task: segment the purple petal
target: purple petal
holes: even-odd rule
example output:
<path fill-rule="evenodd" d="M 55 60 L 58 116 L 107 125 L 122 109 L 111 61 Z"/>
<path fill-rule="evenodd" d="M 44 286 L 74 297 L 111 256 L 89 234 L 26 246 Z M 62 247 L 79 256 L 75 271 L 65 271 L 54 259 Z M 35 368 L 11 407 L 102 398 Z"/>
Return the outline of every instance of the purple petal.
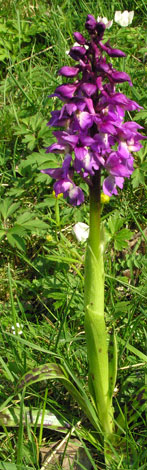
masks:
<path fill-rule="evenodd" d="M 74 37 L 79 44 L 84 45 L 86 42 L 86 40 L 82 34 L 78 32 L 74 32 Z"/>
<path fill-rule="evenodd" d="M 93 32 L 95 30 L 97 23 L 94 17 L 92 16 L 94 15 L 88 15 L 86 21 L 85 25 L 86 29 L 90 32 Z"/>
<path fill-rule="evenodd" d="M 67 154 L 63 162 L 62 168 L 66 173 L 66 175 L 69 169 L 70 165 L 70 164 L 72 160 L 72 156 L 69 154 Z"/>
<path fill-rule="evenodd" d="M 119 177 L 115 177 L 115 182 L 117 186 L 121 189 L 123 189 L 124 179 L 125 178 Z"/>
<path fill-rule="evenodd" d="M 54 187 L 55 192 L 56 196 L 61 193 L 63 193 L 65 197 L 68 195 L 68 192 L 72 184 L 70 180 L 67 178 L 65 178 L 55 182 L 53 187 Z"/>
<path fill-rule="evenodd" d="M 103 183 L 103 190 L 104 194 L 105 194 L 111 197 L 113 193 L 115 186 L 115 177 L 110 175 L 106 178 L 105 179 Z"/>
<path fill-rule="evenodd" d="M 120 93 L 115 93 L 108 97 L 109 102 L 113 104 L 123 105 L 124 106 L 126 110 L 131 110 L 142 109 L 142 107 L 138 105 L 135 101 L 128 99 L 124 94 Z"/>
<path fill-rule="evenodd" d="M 68 103 L 64 106 L 66 106 L 66 110 L 69 115 L 70 115 L 71 117 L 72 113 L 76 112 L 77 108 L 76 104 L 74 103 Z"/>
<path fill-rule="evenodd" d="M 105 133 L 109 133 L 115 135 L 117 133 L 115 128 L 111 122 L 107 122 L 103 121 L 100 119 L 96 117 L 95 116 L 95 121 L 97 124 L 100 131 L 100 132 Z"/>
<path fill-rule="evenodd" d="M 120 177 L 115 177 L 110 175 L 104 180 L 103 185 L 103 190 L 104 194 L 106 194 L 111 197 L 113 193 L 114 194 L 116 195 L 118 194 L 117 191 L 116 186 L 117 186 L 122 189 L 123 188 L 124 178 Z"/>
<path fill-rule="evenodd" d="M 93 100 L 90 98 L 84 98 L 84 100 L 87 106 L 88 110 L 91 114 L 95 114 L 94 105 L 93 104 Z"/>
<path fill-rule="evenodd" d="M 129 153 L 129 158 L 127 159 L 122 157 L 119 153 L 119 151 L 117 152 L 112 152 L 111 154 L 108 158 L 106 162 L 106 166 L 111 175 L 116 176 L 124 177 L 128 177 L 132 174 L 133 170 L 133 158 Z"/>
<path fill-rule="evenodd" d="M 111 57 L 124 57 L 127 55 L 124 52 L 118 49 L 113 48 L 109 45 L 109 41 L 108 41 L 104 44 L 101 42 L 99 42 L 99 44 L 102 49 L 103 50 Z"/>
<path fill-rule="evenodd" d="M 87 96 L 90 96 L 94 94 L 97 90 L 97 88 L 95 84 L 89 83 L 83 83 L 81 87 L 79 88 L 83 89 L 81 90 L 85 92 Z"/>
<path fill-rule="evenodd" d="M 82 130 L 90 128 L 93 124 L 93 118 L 88 112 L 82 111 L 84 112 L 80 112 L 77 116 L 78 121 L 80 126 Z"/>
<path fill-rule="evenodd" d="M 130 82 L 129 83 L 131 87 L 133 85 L 131 80 L 128 74 L 124 72 L 112 71 L 111 76 L 114 81 L 114 82 L 121 83 L 126 81 Z"/>
<path fill-rule="evenodd" d="M 77 85 L 73 84 L 65 84 L 58 86 L 55 91 L 54 96 L 67 98 L 71 98 L 73 97 L 77 87 Z"/>
<path fill-rule="evenodd" d="M 72 185 L 69 190 L 69 196 L 71 204 L 75 206 L 78 205 L 82 204 L 84 201 L 84 195 L 82 189 L 74 185 Z"/>
<path fill-rule="evenodd" d="M 123 125 L 123 127 L 128 129 L 128 128 L 132 130 L 132 131 L 136 131 L 136 129 L 143 129 L 143 126 L 142 126 L 137 123 L 133 121 L 129 121 L 129 122 L 126 121 Z"/>
<path fill-rule="evenodd" d="M 62 168 L 53 168 L 51 169 L 45 169 L 41 170 L 42 173 L 50 175 L 53 179 L 58 179 L 62 178 Z"/>
<path fill-rule="evenodd" d="M 57 138 L 60 142 L 61 144 L 63 143 L 67 143 L 65 144 L 69 143 L 72 146 L 76 145 L 78 141 L 79 137 L 78 135 L 71 134 L 64 131 L 54 131 L 53 133 Z"/>
<path fill-rule="evenodd" d="M 118 147 L 119 154 L 124 158 L 127 159 L 129 158 L 129 153 L 130 155 L 127 144 L 125 143 L 127 142 L 120 142 L 119 146 Z"/>
<path fill-rule="evenodd" d="M 80 138 L 80 140 L 83 145 L 85 146 L 89 146 L 93 144 L 94 143 L 94 139 L 91 137 L 87 135 L 82 135 L 81 133 Z"/>
<path fill-rule="evenodd" d="M 69 77 L 73 77 L 77 75 L 79 71 L 79 68 L 75 67 L 64 66 L 59 70 L 58 74 L 61 75 Z"/>
<path fill-rule="evenodd" d="M 50 120 L 47 124 L 49 127 L 54 126 L 64 126 L 66 125 L 66 121 L 67 121 L 69 117 L 67 113 L 66 114 L 65 109 L 63 106 L 63 112 L 58 110 L 57 111 L 53 111 L 51 112 L 52 116 Z"/>
<path fill-rule="evenodd" d="M 65 151 L 65 145 L 62 144 L 62 145 L 55 142 L 56 143 L 51 144 L 46 150 L 46 153 L 59 153 Z"/>
<path fill-rule="evenodd" d="M 72 47 L 70 50 L 69 54 L 73 59 L 77 61 L 78 60 L 82 58 L 83 58 L 83 57 L 86 53 L 86 49 L 84 47 L 78 46 L 74 46 L 76 47 Z"/>

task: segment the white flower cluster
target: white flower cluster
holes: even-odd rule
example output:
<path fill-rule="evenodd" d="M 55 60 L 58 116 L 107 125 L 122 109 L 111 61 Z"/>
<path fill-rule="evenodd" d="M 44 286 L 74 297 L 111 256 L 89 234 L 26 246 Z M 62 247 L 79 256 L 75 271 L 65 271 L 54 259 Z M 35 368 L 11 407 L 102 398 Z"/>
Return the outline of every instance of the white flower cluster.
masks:
<path fill-rule="evenodd" d="M 114 18 L 115 22 L 119 24 L 121 26 L 125 27 L 131 24 L 133 20 L 134 15 L 134 11 L 132 11 L 128 12 L 126 9 L 125 11 L 121 13 L 121 11 L 117 11 L 115 12 L 115 16 Z"/>
<path fill-rule="evenodd" d="M 87 224 L 80 222 L 79 222 L 75 224 L 73 228 L 74 233 L 76 237 L 79 242 L 83 242 L 86 241 L 89 235 L 89 226 Z"/>
<path fill-rule="evenodd" d="M 16 331 L 14 326 L 11 327 L 12 332 L 14 335 L 17 334 L 21 335 L 22 334 L 23 324 L 19 324 L 17 321 L 16 325 L 17 329 L 17 331 Z"/>
<path fill-rule="evenodd" d="M 124 12 L 118 11 L 115 12 L 115 14 L 114 18 L 115 22 L 119 24 L 120 26 L 125 27 L 126 27 L 132 23 L 134 15 L 134 11 L 127 12 L 129 11 L 125 10 Z M 99 22 L 103 22 L 108 29 L 112 26 L 113 22 L 113 20 L 109 21 L 106 17 L 102 17 L 104 18 L 98 16 L 97 21 Z"/>

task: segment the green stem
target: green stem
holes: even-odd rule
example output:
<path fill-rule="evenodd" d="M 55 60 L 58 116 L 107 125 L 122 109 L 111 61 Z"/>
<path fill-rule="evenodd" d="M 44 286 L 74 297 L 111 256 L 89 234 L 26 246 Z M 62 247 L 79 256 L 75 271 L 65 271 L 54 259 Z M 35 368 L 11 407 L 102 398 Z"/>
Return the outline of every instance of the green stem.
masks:
<path fill-rule="evenodd" d="M 89 368 L 89 389 L 95 403 L 103 432 L 104 432 L 105 436 L 110 436 L 113 430 L 113 422 L 112 395 L 110 398 L 109 387 L 109 374 L 108 351 L 107 336 L 104 315 L 104 277 L 103 254 L 103 240 L 101 239 L 100 224 L 100 172 L 96 172 L 93 178 L 92 186 L 90 189 L 90 231 L 86 254 L 85 267 L 85 327 Z"/>
<path fill-rule="evenodd" d="M 60 219 L 59 204 L 58 199 L 56 196 L 55 205 L 55 209 L 56 223 L 56 224 L 59 229 L 60 223 Z"/>

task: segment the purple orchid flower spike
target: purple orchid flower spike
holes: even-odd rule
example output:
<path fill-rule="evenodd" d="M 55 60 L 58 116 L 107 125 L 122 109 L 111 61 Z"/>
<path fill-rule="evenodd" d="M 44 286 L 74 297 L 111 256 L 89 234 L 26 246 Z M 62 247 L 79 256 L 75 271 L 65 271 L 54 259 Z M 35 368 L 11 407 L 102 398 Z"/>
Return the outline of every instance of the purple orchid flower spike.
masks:
<path fill-rule="evenodd" d="M 106 26 L 101 19 L 97 21 L 92 15 L 87 15 L 85 26 L 90 36 L 88 41 L 79 31 L 73 34 L 78 44 L 71 48 L 69 55 L 76 61 L 76 65 L 61 67 L 58 74 L 72 80 L 75 76 L 75 81 L 59 85 L 51 96 L 58 97 L 64 104 L 60 110 L 53 111 L 48 125 L 62 129 L 52 132 L 58 141 L 47 147 L 47 152 L 65 154 L 65 163 L 60 170 L 42 170 L 58 181 L 53 185 L 56 193 L 63 192 L 64 198 L 68 196 L 71 203 L 77 205 L 83 202 L 84 198 L 82 190 L 78 188 L 74 180 L 77 172 L 91 187 L 93 181 L 93 177 L 98 171 L 104 175 L 103 192 L 108 195 L 117 194 L 117 186 L 122 189 L 125 178 L 129 178 L 133 171 L 133 161 L 132 152 L 140 150 L 141 146 L 140 141 L 145 138 L 137 131 L 143 128 L 134 122 L 124 122 L 125 112 L 137 110 L 141 108 L 137 103 L 116 90 L 117 83 L 122 83 L 126 81 L 132 86 L 131 79 L 127 73 L 115 70 L 106 57 L 124 57 L 125 53 L 116 48 L 112 48 L 109 41 L 102 43 Z M 66 156 L 70 153 L 70 158 Z"/>
<path fill-rule="evenodd" d="M 52 96 L 59 98 L 63 104 L 61 109 L 53 111 L 48 126 L 56 126 L 53 134 L 57 140 L 45 150 L 49 153 L 62 154 L 62 168 L 45 169 L 41 171 L 48 174 L 55 180 L 54 189 L 56 197 L 62 192 L 64 198 L 68 198 L 70 204 L 77 206 L 84 202 L 84 193 L 76 181 L 85 181 L 89 186 L 89 204 L 90 208 L 89 233 L 85 261 L 85 293 L 84 297 L 85 309 L 85 329 L 89 369 L 88 382 L 90 396 L 94 405 L 93 410 L 96 415 L 96 421 L 95 428 L 99 435 L 102 429 L 104 440 L 104 451 L 106 467 L 114 468 L 114 459 L 118 453 L 118 441 L 116 447 L 115 457 L 112 451 L 117 433 L 114 434 L 115 426 L 113 406 L 113 397 L 117 372 L 117 345 L 115 333 L 111 334 L 111 341 L 108 340 L 104 312 L 104 265 L 103 261 L 104 241 L 100 223 L 101 215 L 101 175 L 103 179 L 103 191 L 107 198 L 118 193 L 123 187 L 125 178 L 130 178 L 133 171 L 133 160 L 132 152 L 140 150 L 143 137 L 140 131 L 142 127 L 135 122 L 125 122 L 125 111 L 137 111 L 141 108 L 136 102 L 128 98 L 116 88 L 118 84 L 125 82 L 132 86 L 131 80 L 127 73 L 121 71 L 117 71 L 109 61 L 109 57 L 124 57 L 125 53 L 116 48 L 112 48 L 109 41 L 103 43 L 105 28 L 111 25 L 105 18 L 96 20 L 92 15 L 87 15 L 85 27 L 90 37 L 88 41 L 79 31 L 74 33 L 77 44 L 72 47 L 69 54 L 74 61 L 74 65 L 60 67 L 59 75 L 65 77 L 69 82 L 59 85 Z M 86 407 L 86 401 L 83 408 L 85 413 Z M 89 405 L 87 417 L 89 418 Z M 79 401 L 80 406 L 83 399 Z"/>

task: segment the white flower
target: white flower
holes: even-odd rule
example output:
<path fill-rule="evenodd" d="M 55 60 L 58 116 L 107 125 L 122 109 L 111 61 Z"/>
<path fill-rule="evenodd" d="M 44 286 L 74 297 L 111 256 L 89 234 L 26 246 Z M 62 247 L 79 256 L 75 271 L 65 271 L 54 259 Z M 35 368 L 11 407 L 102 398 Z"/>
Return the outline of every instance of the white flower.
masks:
<path fill-rule="evenodd" d="M 16 331 L 14 326 L 11 327 L 12 332 L 14 335 L 17 334 L 21 335 L 22 334 L 23 324 L 19 324 L 17 321 L 16 325 L 17 329 L 17 331 Z"/>
<path fill-rule="evenodd" d="M 115 16 L 114 18 L 116 23 L 117 23 L 121 26 L 125 27 L 131 24 L 134 16 L 134 11 L 127 12 L 129 11 L 126 10 L 125 11 L 121 13 L 121 11 L 117 11 L 115 12 Z"/>
<path fill-rule="evenodd" d="M 79 242 L 85 242 L 89 235 L 89 226 L 87 224 L 80 222 L 79 222 L 75 224 L 73 228 L 74 233 L 76 237 Z"/>
<path fill-rule="evenodd" d="M 112 27 L 113 21 L 114 20 L 110 20 L 110 21 L 105 17 L 99 17 L 98 15 L 97 20 L 97 22 L 101 22 L 104 23 L 107 29 L 110 29 L 111 25 Z"/>

